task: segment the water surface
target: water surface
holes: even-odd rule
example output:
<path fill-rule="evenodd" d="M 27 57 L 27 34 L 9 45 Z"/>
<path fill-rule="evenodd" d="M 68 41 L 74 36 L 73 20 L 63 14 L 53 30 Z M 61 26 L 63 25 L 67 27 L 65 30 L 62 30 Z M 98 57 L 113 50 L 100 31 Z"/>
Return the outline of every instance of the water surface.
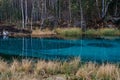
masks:
<path fill-rule="evenodd" d="M 46 59 L 59 59 L 66 58 L 64 59 L 71 57 L 79 57 L 84 61 L 91 61 L 114 62 L 120 62 L 120 38 L 114 39 L 99 39 L 91 38 L 93 39 L 87 38 L 80 39 L 74 40 L 66 40 L 54 38 L 14 38 L 0 37 L 0 54 L 11 55 L 11 56 L 14 55 L 19 56 L 34 57 Z"/>

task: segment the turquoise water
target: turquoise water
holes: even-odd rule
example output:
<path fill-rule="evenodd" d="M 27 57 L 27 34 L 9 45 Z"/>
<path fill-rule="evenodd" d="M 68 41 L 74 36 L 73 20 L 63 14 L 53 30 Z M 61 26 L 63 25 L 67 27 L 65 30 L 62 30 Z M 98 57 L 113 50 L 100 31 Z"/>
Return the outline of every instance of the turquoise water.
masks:
<path fill-rule="evenodd" d="M 39 58 L 48 59 L 60 59 L 64 58 L 64 59 L 72 57 L 79 57 L 84 61 L 98 61 L 107 62 L 105 61 L 112 62 L 120 62 L 120 38 L 112 39 L 111 40 L 105 39 L 99 39 L 91 38 L 93 39 L 87 38 L 86 38 L 75 40 L 66 40 L 54 38 L 14 38 L 0 37 L 0 54 L 2 55 L 4 54 L 10 56 L 16 55 L 17 56 L 35 57 Z"/>

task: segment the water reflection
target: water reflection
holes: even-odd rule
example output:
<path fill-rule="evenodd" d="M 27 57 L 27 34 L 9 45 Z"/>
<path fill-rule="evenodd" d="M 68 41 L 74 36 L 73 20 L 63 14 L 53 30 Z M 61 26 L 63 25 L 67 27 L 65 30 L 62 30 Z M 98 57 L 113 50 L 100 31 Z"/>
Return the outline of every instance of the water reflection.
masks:
<path fill-rule="evenodd" d="M 4 41 L 5 40 L 9 38 L 8 36 L 3 36 Z"/>
<path fill-rule="evenodd" d="M 41 38 L 8 38 L 6 39 L 0 38 L 0 53 L 4 54 L 11 55 L 23 56 L 27 58 L 28 57 L 35 57 L 47 59 L 54 59 L 58 58 L 63 59 L 61 58 L 67 59 L 69 57 L 75 57 L 73 56 L 82 57 L 80 58 L 84 60 L 103 61 L 120 61 L 120 50 L 120 46 L 117 42 L 116 40 L 109 41 L 109 40 L 88 39 L 72 40 L 53 39 Z"/>

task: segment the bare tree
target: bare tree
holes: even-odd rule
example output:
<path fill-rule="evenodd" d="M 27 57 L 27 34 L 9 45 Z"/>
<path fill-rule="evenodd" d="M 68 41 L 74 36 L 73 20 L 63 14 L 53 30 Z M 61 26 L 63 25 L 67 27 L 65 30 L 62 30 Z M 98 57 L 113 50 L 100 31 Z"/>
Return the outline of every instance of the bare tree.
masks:
<path fill-rule="evenodd" d="M 25 28 L 25 24 L 24 15 L 24 11 L 23 0 L 21 0 L 21 6 L 22 18 L 22 28 Z"/>
<path fill-rule="evenodd" d="M 115 6 L 116 4 L 115 9 L 114 16 L 117 16 L 118 10 L 118 0 L 116 0 L 116 2 Z"/>
<path fill-rule="evenodd" d="M 27 6 L 28 8 L 27 4 L 27 0 L 25 0 L 25 28 L 27 25 L 28 19 L 28 15 Z"/>
<path fill-rule="evenodd" d="M 99 18 L 101 17 L 100 13 L 99 4 L 98 0 L 96 0 L 96 6 Z"/>
<path fill-rule="evenodd" d="M 71 11 L 71 0 L 69 0 L 69 16 L 70 20 L 69 18 L 69 24 L 71 24 L 72 17 L 71 14 L 72 16 Z"/>
<path fill-rule="evenodd" d="M 81 28 L 84 32 L 86 28 L 86 23 L 84 19 L 83 9 L 82 5 L 82 1 L 80 0 L 79 0 L 80 4 L 80 9 L 81 21 Z"/>

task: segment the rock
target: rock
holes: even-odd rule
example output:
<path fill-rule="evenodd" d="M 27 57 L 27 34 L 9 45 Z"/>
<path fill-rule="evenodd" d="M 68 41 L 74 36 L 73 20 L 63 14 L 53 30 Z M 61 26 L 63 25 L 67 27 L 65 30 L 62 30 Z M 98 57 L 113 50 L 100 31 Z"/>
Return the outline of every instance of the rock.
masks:
<path fill-rule="evenodd" d="M 59 76 L 53 76 L 46 79 L 47 80 L 67 80 L 63 77 Z"/>
<path fill-rule="evenodd" d="M 62 77 L 56 77 L 56 79 L 54 80 L 67 80 Z"/>

